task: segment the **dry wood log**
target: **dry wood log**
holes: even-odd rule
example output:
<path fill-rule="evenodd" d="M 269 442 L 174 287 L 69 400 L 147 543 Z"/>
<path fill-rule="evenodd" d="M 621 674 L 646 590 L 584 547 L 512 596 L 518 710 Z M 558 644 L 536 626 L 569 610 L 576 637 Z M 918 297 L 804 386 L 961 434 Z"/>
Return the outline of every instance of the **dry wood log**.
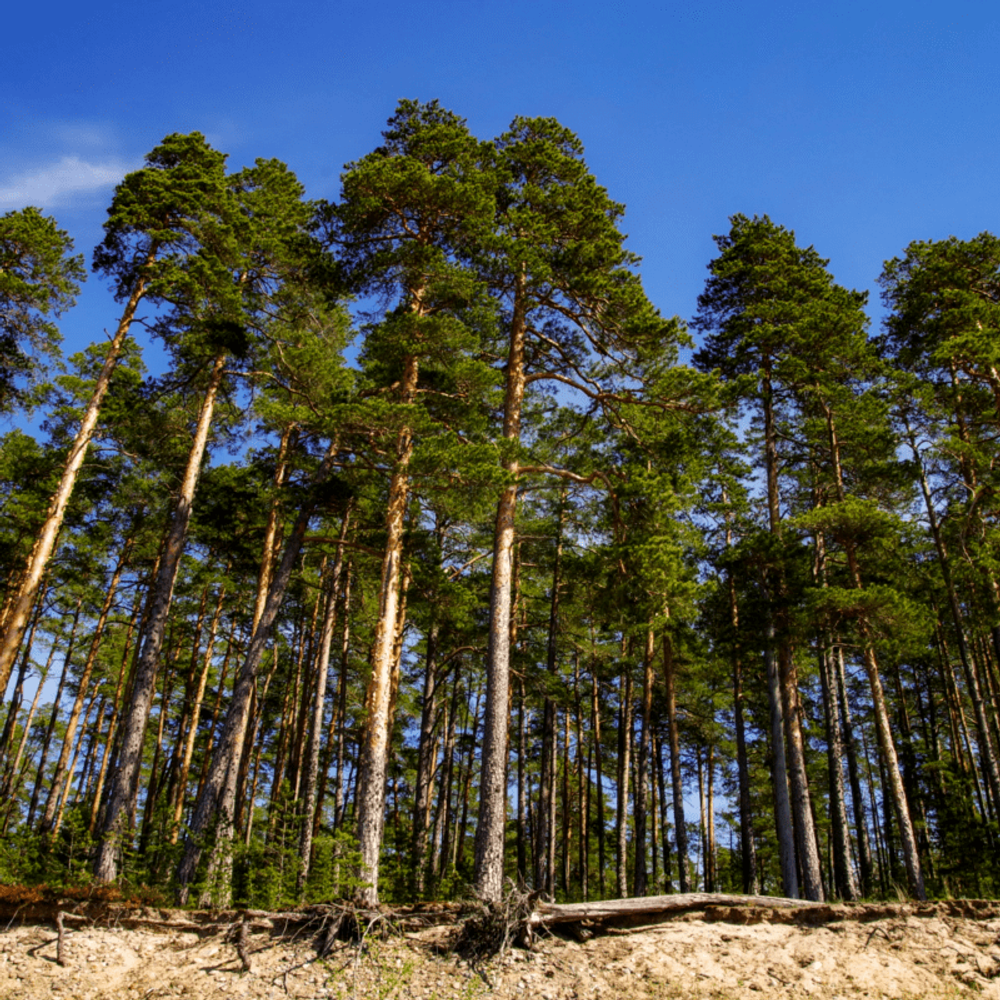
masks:
<path fill-rule="evenodd" d="M 801 908 L 822 907 L 827 904 L 790 898 L 716 893 L 686 893 L 667 895 L 630 898 L 571 904 L 537 903 L 529 921 L 533 925 L 548 925 L 583 922 L 601 923 L 643 915 L 665 914 L 714 906 L 742 906 L 780 908 Z"/>

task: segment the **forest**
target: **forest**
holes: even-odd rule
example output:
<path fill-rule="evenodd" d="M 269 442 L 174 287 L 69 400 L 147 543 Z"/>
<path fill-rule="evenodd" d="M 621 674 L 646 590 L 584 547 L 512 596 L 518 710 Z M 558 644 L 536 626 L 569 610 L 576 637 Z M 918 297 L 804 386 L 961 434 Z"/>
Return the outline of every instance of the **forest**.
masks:
<path fill-rule="evenodd" d="M 89 270 L 56 220 L 29 206 L 0 216 L 0 537 L 0 883 L 122 886 L 182 904 L 280 906 L 345 897 L 365 903 L 501 896 L 513 882 L 565 902 L 701 890 L 821 899 L 993 897 L 1000 887 L 1000 238 L 910 242 L 877 277 L 886 318 L 872 330 L 866 293 L 838 286 L 822 256 L 768 216 L 732 215 L 692 317 L 669 317 L 647 298 L 618 204 L 587 168 L 580 139 L 552 118 L 516 118 L 505 134 L 485 142 L 438 102 L 401 101 L 374 151 L 343 168 L 340 192 L 312 201 L 287 165 L 267 158 L 235 171 L 199 132 L 168 135 L 115 190 L 89 280 L 108 283 L 120 308 L 82 353 L 61 357 L 59 325 Z"/>

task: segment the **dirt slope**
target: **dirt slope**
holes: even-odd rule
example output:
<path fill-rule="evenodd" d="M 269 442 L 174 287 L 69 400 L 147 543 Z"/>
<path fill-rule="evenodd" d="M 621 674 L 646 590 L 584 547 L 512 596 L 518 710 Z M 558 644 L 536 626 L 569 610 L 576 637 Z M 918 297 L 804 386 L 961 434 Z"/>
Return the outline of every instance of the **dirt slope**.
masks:
<path fill-rule="evenodd" d="M 807 918 L 761 909 L 722 907 L 678 916 L 658 924 L 600 934 L 584 942 L 544 936 L 532 953 L 518 950 L 485 969 L 485 978 L 454 957 L 438 953 L 455 928 L 435 927 L 373 944 L 359 962 L 357 949 L 345 947 L 318 961 L 311 935 L 276 937 L 265 931 L 250 934 L 250 972 L 243 972 L 233 941 L 220 934 L 66 924 L 63 968 L 56 963 L 56 930 L 50 923 L 8 924 L 0 937 L 0 998 L 98 1000 L 156 1000 L 160 998 L 328 998 L 368 1000 L 437 1000 L 486 997 L 550 1000 L 631 1000 L 639 998 L 735 998 L 806 997 L 827 1000 L 855 998 L 926 998 L 976 996 L 1000 999 L 1000 908 L 941 904 L 924 907 L 833 908 Z"/>

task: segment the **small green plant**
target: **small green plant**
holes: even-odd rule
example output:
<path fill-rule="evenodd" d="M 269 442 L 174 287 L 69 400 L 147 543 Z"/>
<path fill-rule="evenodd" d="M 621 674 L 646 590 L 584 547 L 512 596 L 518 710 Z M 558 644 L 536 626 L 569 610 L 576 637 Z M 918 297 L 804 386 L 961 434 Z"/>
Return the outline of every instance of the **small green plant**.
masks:
<path fill-rule="evenodd" d="M 339 830 L 332 833 L 322 834 L 315 839 L 313 846 L 313 857 L 305 888 L 305 901 L 312 903 L 320 903 L 340 899 L 350 899 L 366 883 L 357 876 L 361 865 L 361 857 L 355 837 L 346 831 Z"/>
<path fill-rule="evenodd" d="M 72 810 L 67 813 L 58 834 L 41 836 L 29 828 L 21 827 L 0 842 L 0 883 L 8 884 L 37 885 L 44 884 L 54 887 L 79 887 L 91 884 L 90 856 L 93 846 L 93 839 L 87 829 L 86 821 L 79 811 Z"/>

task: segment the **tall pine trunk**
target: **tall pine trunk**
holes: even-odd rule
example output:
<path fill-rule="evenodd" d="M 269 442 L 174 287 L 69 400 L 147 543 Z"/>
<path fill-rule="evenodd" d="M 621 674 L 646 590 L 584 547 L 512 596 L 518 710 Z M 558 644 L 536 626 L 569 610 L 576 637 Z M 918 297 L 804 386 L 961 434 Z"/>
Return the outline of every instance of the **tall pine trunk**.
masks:
<path fill-rule="evenodd" d="M 751 801 L 749 766 L 747 751 L 742 666 L 740 650 L 736 638 L 739 634 L 739 616 L 735 584 L 731 573 L 727 580 L 730 604 L 730 613 L 734 636 L 732 655 L 732 673 L 739 811 L 740 821 L 741 867 L 742 892 L 753 895 L 757 890 L 757 865 Z"/>
<path fill-rule="evenodd" d="M 900 773 L 894 740 L 874 648 L 874 639 L 866 622 L 862 621 L 860 625 L 864 666 L 871 690 L 874 716 L 879 749 L 886 768 L 888 784 L 899 827 L 909 889 L 920 900 L 926 899 L 916 837 Z M 838 438 L 832 412 L 828 407 L 826 413 L 831 456 L 835 473 L 838 500 L 844 501 L 845 495 Z M 862 590 L 863 585 L 854 542 L 848 538 L 844 543 L 850 578 L 855 589 Z"/>
<path fill-rule="evenodd" d="M 58 826 L 55 822 L 59 799 L 63 790 L 63 785 L 70 771 L 69 760 L 80 717 L 108 617 L 125 567 L 131 553 L 133 538 L 129 537 L 125 542 L 114 570 L 94 631 L 86 662 L 78 682 L 77 695 L 68 718 L 62 746 L 51 781 L 49 795 L 40 825 L 41 832 L 58 832 Z"/>
<path fill-rule="evenodd" d="M 350 520 L 349 509 L 343 517 L 337 553 L 327 589 L 327 596 L 315 669 L 316 676 L 313 706 L 305 768 L 305 784 L 303 792 L 303 817 L 299 845 L 299 860 L 300 864 L 297 888 L 299 895 L 303 894 L 310 868 L 318 798 L 317 788 L 330 656 L 336 621 L 336 609 L 344 563 L 344 548 Z"/>
<path fill-rule="evenodd" d="M 655 651 L 655 636 L 650 628 L 646 635 L 643 659 L 643 679 L 641 729 L 638 759 L 638 770 L 635 800 L 635 872 L 633 894 L 638 897 L 646 895 L 648 890 L 647 852 L 647 823 L 649 818 L 651 742 L 653 684 L 653 662 Z"/>
<path fill-rule="evenodd" d="M 616 814 L 616 891 L 619 898 L 628 898 L 628 809 L 632 743 L 632 682 L 631 671 L 626 668 L 620 682 L 619 726 L 618 739 L 617 807 Z"/>
<path fill-rule="evenodd" d="M 0 699 L 6 690 L 36 596 L 56 543 L 74 487 L 94 433 L 105 396 L 139 304 L 146 292 L 146 277 L 140 276 L 132 290 L 107 353 L 86 410 L 65 462 L 59 484 L 50 501 L 45 520 L 39 532 L 20 582 L 19 592 L 6 617 L 4 634 L 0 642 Z M 153 263 L 157 250 L 155 243 L 146 260 L 147 267 Z"/>
<path fill-rule="evenodd" d="M 115 881 L 119 872 L 119 860 L 126 836 L 124 821 L 125 813 L 137 792 L 144 740 L 175 583 L 187 537 L 195 493 L 200 476 L 218 391 L 223 380 L 226 354 L 219 354 L 214 360 L 207 388 L 203 398 L 186 467 L 154 585 L 152 603 L 133 682 L 131 698 L 122 735 L 122 750 L 110 788 L 94 868 L 96 880 L 104 883 Z"/>
<path fill-rule="evenodd" d="M 390 708 L 400 607 L 404 529 L 409 493 L 409 465 L 413 449 L 412 432 L 404 427 L 397 439 L 385 522 L 386 538 L 381 565 L 378 616 L 371 655 L 371 674 L 365 696 L 356 799 L 362 884 L 356 893 L 357 901 L 366 906 L 377 906 L 380 854 L 384 820 L 387 758 L 391 727 Z M 401 401 L 411 402 L 417 390 L 418 362 L 412 355 L 406 361 L 400 391 Z"/>
<path fill-rule="evenodd" d="M 663 637 L 663 662 L 672 790 L 674 810 L 675 837 L 678 862 L 678 877 L 680 892 L 687 893 L 691 891 L 688 869 L 688 847 L 683 796 L 683 787 L 680 762 L 680 745 L 676 698 L 675 669 L 672 642 L 669 635 L 665 633 Z"/>
<path fill-rule="evenodd" d="M 202 660 L 202 667 L 198 676 L 197 687 L 194 693 L 190 710 L 190 717 L 177 777 L 175 798 L 169 840 L 172 845 L 178 841 L 187 791 L 188 779 L 200 722 L 201 710 L 213 658 L 216 639 L 227 588 L 223 584 L 219 589 L 216 606 L 210 626 L 208 639 Z"/>
<path fill-rule="evenodd" d="M 487 683 L 480 788 L 480 801 L 476 838 L 474 885 L 479 898 L 494 903 L 502 896 L 507 798 L 506 787 L 509 707 L 510 635 L 518 464 L 517 456 L 511 456 L 503 465 L 511 481 L 504 489 L 497 508 L 492 570 L 487 658 Z M 526 270 L 524 266 L 517 272 L 507 358 L 503 436 L 512 448 L 520 441 L 521 416 L 526 382 L 524 371 L 527 297 Z"/>
<path fill-rule="evenodd" d="M 228 897 L 231 892 L 231 880 L 228 876 L 238 778 L 257 673 L 302 547 L 315 504 L 315 490 L 313 496 L 303 501 L 285 546 L 281 561 L 268 589 L 268 596 L 234 685 L 229 708 L 192 816 L 184 854 L 178 869 L 181 902 L 186 902 L 209 832 L 214 833 L 207 889 L 203 899 L 207 906 L 213 899 L 212 881 L 216 879 L 222 887 L 219 896 Z M 329 446 L 322 462 L 312 479 L 313 487 L 326 481 L 332 469 L 339 445 L 334 441 Z"/>

